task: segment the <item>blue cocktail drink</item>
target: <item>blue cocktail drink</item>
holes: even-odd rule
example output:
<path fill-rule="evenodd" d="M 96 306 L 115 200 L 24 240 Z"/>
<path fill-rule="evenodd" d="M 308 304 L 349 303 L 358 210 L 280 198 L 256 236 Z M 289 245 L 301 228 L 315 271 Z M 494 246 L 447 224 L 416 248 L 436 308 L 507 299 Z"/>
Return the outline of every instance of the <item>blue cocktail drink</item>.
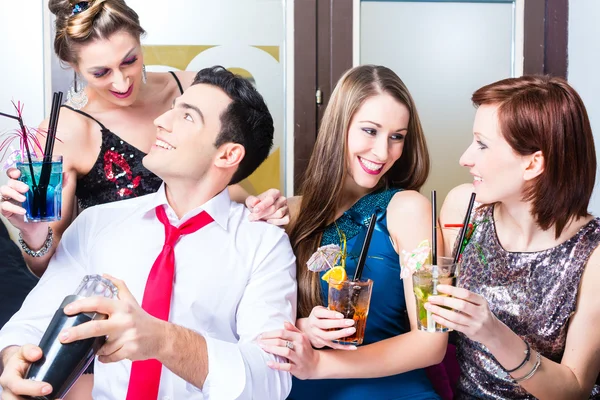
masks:
<path fill-rule="evenodd" d="M 42 175 L 44 163 L 43 158 L 32 158 L 31 164 L 27 160 L 17 163 L 17 167 L 21 173 L 20 181 L 26 183 L 29 187 L 29 191 L 25 194 L 26 199 L 22 206 L 26 209 L 25 222 L 48 222 L 61 220 L 62 187 L 62 181 L 63 163 L 62 156 L 54 156 L 45 168 L 46 174 Z"/>

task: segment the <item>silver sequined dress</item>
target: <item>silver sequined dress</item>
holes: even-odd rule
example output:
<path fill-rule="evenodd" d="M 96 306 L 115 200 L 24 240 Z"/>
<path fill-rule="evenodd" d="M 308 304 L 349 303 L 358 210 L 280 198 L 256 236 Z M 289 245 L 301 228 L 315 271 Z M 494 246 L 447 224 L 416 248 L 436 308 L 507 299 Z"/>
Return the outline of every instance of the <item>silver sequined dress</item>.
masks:
<path fill-rule="evenodd" d="M 564 353 L 569 318 L 574 313 L 580 280 L 587 260 L 600 241 L 600 218 L 594 219 L 584 226 L 569 240 L 553 248 L 537 252 L 509 252 L 503 249 L 498 239 L 493 219 L 493 206 L 483 206 L 475 211 L 472 219 L 475 229 L 463 253 L 463 267 L 459 279 L 459 285 L 485 297 L 494 315 L 544 356 L 553 361 L 560 362 Z M 455 399 L 535 399 L 512 379 L 484 346 L 458 333 L 457 356 L 460 367 L 460 378 Z M 595 386 L 592 398 L 599 398 L 599 387 Z"/>

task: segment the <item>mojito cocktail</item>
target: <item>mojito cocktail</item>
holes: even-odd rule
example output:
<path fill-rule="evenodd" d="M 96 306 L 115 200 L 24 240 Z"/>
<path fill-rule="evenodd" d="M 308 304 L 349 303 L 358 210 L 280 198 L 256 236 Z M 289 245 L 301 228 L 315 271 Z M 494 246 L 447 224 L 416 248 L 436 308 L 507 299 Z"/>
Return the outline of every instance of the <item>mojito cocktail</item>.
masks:
<path fill-rule="evenodd" d="M 415 295 L 417 312 L 418 324 L 419 329 L 430 332 L 448 332 L 450 329 L 434 321 L 430 311 L 426 310 L 424 306 L 430 295 L 448 296 L 437 292 L 437 285 L 441 284 L 454 286 L 456 283 L 456 279 L 458 272 L 458 263 L 453 263 L 453 259 L 449 257 L 438 257 L 438 265 L 425 264 L 415 271 L 412 277 L 413 281 L 413 290 Z"/>

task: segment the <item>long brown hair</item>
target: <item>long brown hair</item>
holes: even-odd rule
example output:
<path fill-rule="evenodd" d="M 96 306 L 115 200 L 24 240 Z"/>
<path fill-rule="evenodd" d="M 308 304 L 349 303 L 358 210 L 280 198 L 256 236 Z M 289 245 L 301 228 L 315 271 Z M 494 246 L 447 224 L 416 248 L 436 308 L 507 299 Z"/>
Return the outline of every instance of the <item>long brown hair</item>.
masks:
<path fill-rule="evenodd" d="M 555 238 L 559 237 L 567 223 L 574 218 L 587 216 L 589 202 L 594 188 L 596 172 L 596 154 L 590 122 L 583 101 L 577 93 L 564 79 L 546 76 L 525 76 L 517 78 L 505 79 L 480 88 L 473 94 L 472 99 L 475 106 L 485 105 L 498 105 L 498 121 L 502 135 L 514 151 L 522 156 L 541 151 L 544 158 L 544 171 L 526 189 L 522 200 L 532 202 L 532 212 L 538 225 L 545 230 L 555 227 Z"/>
<path fill-rule="evenodd" d="M 429 172 L 430 162 L 424 135 L 414 102 L 407 88 L 398 76 L 390 69 L 382 66 L 365 65 L 352 68 L 344 74 L 337 84 L 327 105 L 300 192 L 302 199 L 298 215 L 290 229 L 290 238 L 297 260 L 297 273 L 299 290 L 298 307 L 298 317 L 305 317 L 309 315 L 313 307 L 322 304 L 322 299 L 318 274 L 307 270 L 306 263 L 310 256 L 318 248 L 324 230 L 334 219 L 347 173 L 346 165 L 347 135 L 351 119 L 367 99 L 378 94 L 388 94 L 407 107 L 410 113 L 409 124 L 402 155 L 383 177 L 379 184 L 383 186 L 419 190 L 426 180 Z"/>
<path fill-rule="evenodd" d="M 54 50 L 60 60 L 69 64 L 78 64 L 77 51 L 82 45 L 98 39 L 105 39 L 119 31 L 125 31 L 138 39 L 145 33 L 144 29 L 140 26 L 138 14 L 126 4 L 124 0 L 88 0 L 87 9 L 76 14 L 73 13 L 73 8 L 77 3 L 87 3 L 75 0 L 49 0 L 48 6 L 50 11 L 56 16 L 55 28 L 56 32 L 54 43 Z"/>

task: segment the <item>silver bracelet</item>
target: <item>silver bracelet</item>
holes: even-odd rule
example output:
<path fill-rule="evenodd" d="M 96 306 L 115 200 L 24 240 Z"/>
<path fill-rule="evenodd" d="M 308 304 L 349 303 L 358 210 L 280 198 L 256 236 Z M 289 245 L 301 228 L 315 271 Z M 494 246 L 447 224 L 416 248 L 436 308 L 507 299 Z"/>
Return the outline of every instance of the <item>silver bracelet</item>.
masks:
<path fill-rule="evenodd" d="M 521 382 L 530 379 L 536 372 L 540 366 L 541 364 L 541 355 L 540 353 L 536 351 L 536 361 L 532 369 L 529 373 L 524 376 L 520 378 L 515 378 L 516 383 L 517 382 Z"/>
<path fill-rule="evenodd" d="M 36 258 L 42 257 L 47 254 L 52 246 L 53 242 L 53 230 L 49 225 L 48 230 L 48 234 L 44 243 L 40 249 L 36 251 L 32 250 L 23 239 L 21 233 L 19 233 L 19 242 L 23 251 L 30 256 Z"/>

